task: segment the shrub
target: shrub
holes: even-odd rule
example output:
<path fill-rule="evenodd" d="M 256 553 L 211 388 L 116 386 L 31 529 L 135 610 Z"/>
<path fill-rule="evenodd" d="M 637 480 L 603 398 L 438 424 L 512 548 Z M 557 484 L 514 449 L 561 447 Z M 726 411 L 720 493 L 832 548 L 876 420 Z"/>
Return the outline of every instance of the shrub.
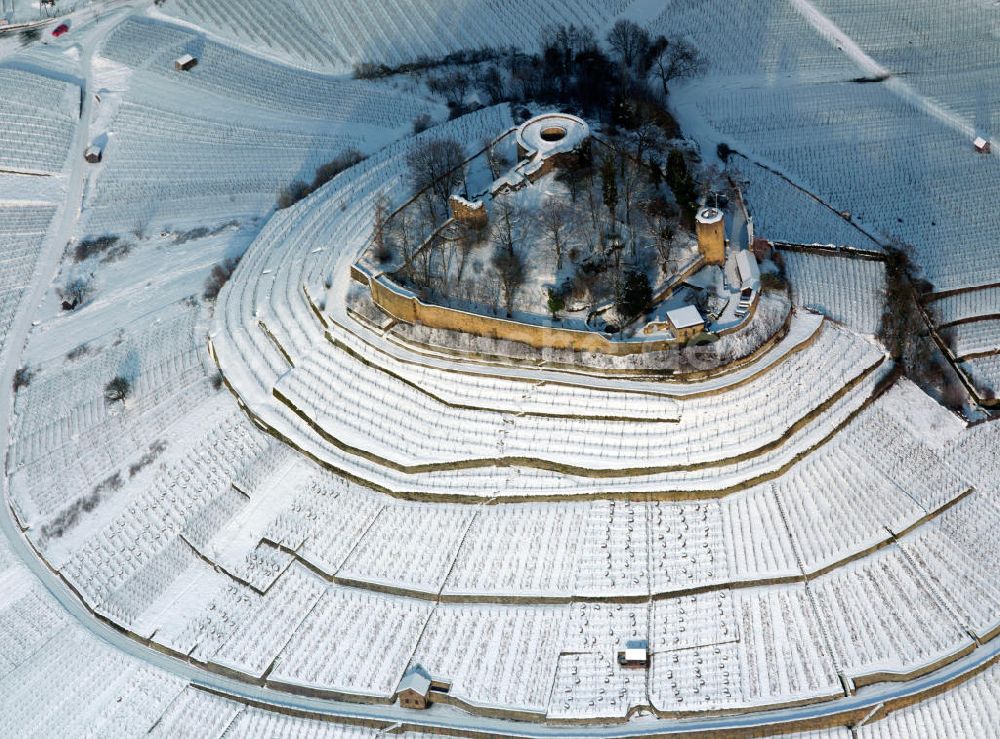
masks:
<path fill-rule="evenodd" d="M 132 388 L 132 383 L 128 378 L 122 375 L 118 375 L 108 382 L 104 389 L 104 396 L 107 402 L 123 401 L 131 394 Z"/>
<path fill-rule="evenodd" d="M 782 291 L 787 287 L 787 283 L 784 277 L 777 273 L 773 272 L 766 272 L 761 275 L 761 286 L 763 290 L 776 291 Z"/>
<path fill-rule="evenodd" d="M 364 154 L 355 148 L 350 148 L 345 150 L 329 161 L 321 165 L 316 169 L 310 192 L 315 191 L 331 180 L 338 174 L 352 166 L 362 161 L 366 158 Z"/>
<path fill-rule="evenodd" d="M 26 46 L 40 38 L 41 34 L 40 29 L 36 28 L 29 28 L 21 31 L 19 34 L 19 38 L 21 46 Z"/>
<path fill-rule="evenodd" d="M 717 146 L 717 155 L 719 159 L 723 162 L 727 162 L 730 155 L 733 151 L 729 144 L 724 142 L 720 142 Z"/>
<path fill-rule="evenodd" d="M 15 372 L 13 379 L 13 391 L 16 393 L 20 388 L 28 386 L 32 379 L 34 372 L 28 367 L 24 366 L 17 369 Z"/>
<path fill-rule="evenodd" d="M 66 353 L 66 359 L 73 361 L 87 355 L 91 351 L 88 342 L 82 342 Z"/>
<path fill-rule="evenodd" d="M 76 262 L 80 262 L 93 256 L 108 254 L 115 247 L 119 245 L 120 237 L 116 235 L 107 234 L 102 236 L 92 237 L 88 237 L 78 242 L 74 250 L 74 258 Z M 126 254 L 128 249 L 128 245 L 121 245 L 117 251 L 124 249 Z"/>
<path fill-rule="evenodd" d="M 553 320 L 557 320 L 559 311 L 560 313 L 565 307 L 565 299 L 561 291 L 552 289 L 548 289 L 547 306 Z"/>
<path fill-rule="evenodd" d="M 301 180 L 296 180 L 285 187 L 278 194 L 277 205 L 278 209 L 285 209 L 305 198 L 331 180 L 338 174 L 363 160 L 367 157 L 357 149 L 351 148 L 343 151 L 331 160 L 317 167 L 311 184 Z"/>
<path fill-rule="evenodd" d="M 390 68 L 385 65 L 364 62 L 354 64 L 353 69 L 353 75 L 355 79 L 374 79 L 386 76 L 392 73 Z"/>
<path fill-rule="evenodd" d="M 166 449 L 167 445 L 165 441 L 161 440 L 157 440 L 150 444 L 147 451 L 134 463 L 129 466 L 128 470 L 130 479 L 137 474 L 143 469 L 154 462 L 161 453 Z"/>
<path fill-rule="evenodd" d="M 390 244 L 385 243 L 376 248 L 373 255 L 379 264 L 385 264 L 391 261 L 394 256 L 394 252 Z"/>
<path fill-rule="evenodd" d="M 300 201 L 309 194 L 309 187 L 307 183 L 302 180 L 295 180 L 280 191 L 278 195 L 277 204 L 278 209 L 284 209 L 289 207 Z"/>
<path fill-rule="evenodd" d="M 180 245 L 192 240 L 203 238 L 210 235 L 210 229 L 205 226 L 192 228 L 186 231 L 182 231 L 174 234 L 173 241 L 174 245 Z"/>
<path fill-rule="evenodd" d="M 413 119 L 413 133 L 417 134 L 425 130 L 430 127 L 432 120 L 431 116 L 427 113 L 422 113 Z"/>
<path fill-rule="evenodd" d="M 61 290 L 61 294 L 64 299 L 70 302 L 73 307 L 83 304 L 90 296 L 93 292 L 93 281 L 91 276 L 77 276 L 70 279 Z"/>
<path fill-rule="evenodd" d="M 206 279 L 203 294 L 204 299 L 209 300 L 215 300 L 222 288 L 231 276 L 239 261 L 239 258 L 229 258 L 221 262 L 214 265 L 209 275 Z"/>

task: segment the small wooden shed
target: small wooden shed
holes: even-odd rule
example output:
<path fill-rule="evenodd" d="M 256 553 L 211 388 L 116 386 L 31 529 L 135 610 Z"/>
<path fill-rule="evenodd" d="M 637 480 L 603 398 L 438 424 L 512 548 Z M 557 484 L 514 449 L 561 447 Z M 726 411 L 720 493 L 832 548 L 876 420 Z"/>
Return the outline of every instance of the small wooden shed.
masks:
<path fill-rule="evenodd" d="M 418 664 L 408 670 L 404 675 L 397 688 L 396 695 L 401 707 L 415 709 L 426 709 L 430 703 L 429 696 L 432 683 L 430 676 L 422 666 Z"/>
<path fill-rule="evenodd" d="M 666 316 L 668 321 L 673 329 L 677 340 L 685 342 L 701 333 L 705 327 L 705 321 L 696 307 L 692 305 L 687 305 L 680 308 L 669 310 Z"/>
<path fill-rule="evenodd" d="M 649 656 L 648 640 L 630 640 L 626 642 L 625 649 L 618 652 L 618 661 L 620 665 L 632 667 L 643 667 L 648 664 Z"/>
<path fill-rule="evenodd" d="M 978 153 L 990 153 L 991 149 L 991 142 L 980 136 L 975 138 L 973 142 L 974 147 Z"/>
<path fill-rule="evenodd" d="M 175 60 L 175 69 L 178 71 L 188 71 L 198 64 L 198 60 L 190 54 L 185 54 Z"/>
<path fill-rule="evenodd" d="M 103 150 L 101 146 L 97 144 L 92 144 L 85 149 L 84 158 L 89 163 L 99 163 L 102 159 Z"/>

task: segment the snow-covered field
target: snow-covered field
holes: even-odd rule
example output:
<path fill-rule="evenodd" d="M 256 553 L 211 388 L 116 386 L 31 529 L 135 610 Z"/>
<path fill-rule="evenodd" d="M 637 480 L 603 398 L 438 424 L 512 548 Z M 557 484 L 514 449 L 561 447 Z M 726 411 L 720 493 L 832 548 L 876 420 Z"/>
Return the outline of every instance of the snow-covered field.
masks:
<path fill-rule="evenodd" d="M 520 0 L 262 3 L 170 1 L 158 8 L 127 2 L 71 7 L 68 36 L 0 43 L 0 359 L 12 394 L 3 409 L 6 508 L 0 547 L 0 734 L 7 736 L 376 736 L 394 722 L 485 715 L 589 722 L 582 735 L 610 720 L 653 720 L 838 701 L 990 649 L 1000 625 L 1000 461 L 997 423 L 966 424 L 903 378 L 884 386 L 892 366 L 876 341 L 886 274 L 881 260 L 782 249 L 795 304 L 786 336 L 742 367 L 694 381 L 482 362 L 419 349 L 348 311 L 349 266 L 368 244 L 377 198 L 398 205 L 409 196 L 406 155 L 430 140 L 453 136 L 469 155 L 514 123 L 509 105 L 489 106 L 448 121 L 448 109 L 411 79 L 353 80 L 354 63 L 398 64 L 473 47 L 534 46 L 545 23 L 588 24 L 602 34 L 622 14 L 695 44 L 707 59 L 705 75 L 671 85 L 671 106 L 708 163 L 721 140 L 732 146 L 727 173 L 742 184 L 758 237 L 876 251 L 896 239 L 907 241 L 938 296 L 929 301 L 965 370 L 981 388 L 1000 388 L 996 230 L 997 156 L 975 153 L 968 133 L 989 134 L 996 120 L 995 7 L 968 0 L 953 14 L 930 2 L 844 0 L 524 3 Z M 857 737 L 988 736 L 996 724 L 997 671 L 990 667 L 962 685 L 856 728 Z M 326 721 L 205 690 L 221 675 L 275 702 L 348 700 L 358 710 L 393 702 L 402 674 L 418 663 L 448 689 L 448 705 L 356 724 Z M 366 157 L 297 204 L 277 210 L 278 191 L 350 148 Z M 216 301 L 204 291 L 213 266 L 243 256 Z M 649 641 L 649 666 L 621 666 L 617 654 L 632 639 Z M 62 309 L 74 279 L 88 284 L 82 305 Z M 112 378 L 128 381 L 125 400 L 106 397 Z M 26 5 L 5 0 L 0 16 L 22 18 Z M 855 82 L 884 68 L 897 77 L 885 82 Z M 187 73 L 173 67 L 184 52 L 199 58 Z M 425 113 L 435 125 L 413 136 L 413 120 Z M 87 145 L 103 147 L 101 163 L 84 163 Z M 111 238 L 97 254 L 80 245 Z"/>
<path fill-rule="evenodd" d="M 799 304 L 820 312 L 862 334 L 874 335 L 878 329 L 884 305 L 885 271 L 883 263 L 866 259 L 833 256 L 823 253 L 812 253 L 788 250 L 782 252 L 787 277 L 791 284 L 793 299 Z M 830 280 L 831 272 L 836 273 L 838 279 Z"/>
<path fill-rule="evenodd" d="M 42 75 L 16 69 L 0 69 L 0 88 L 3 92 L 0 108 L 0 169 L 37 174 L 50 174 L 60 172 L 69 149 L 73 131 L 79 116 L 81 92 L 76 85 Z"/>
<path fill-rule="evenodd" d="M 350 0 L 291 2 L 283 0 L 278 4 L 256 0 L 241 3 L 228 0 L 207 4 L 191 0 L 180 0 L 166 5 L 163 11 L 179 20 L 194 23 L 220 37 L 299 66 L 334 73 L 348 72 L 357 63 L 382 63 L 390 66 L 462 50 L 515 45 L 532 49 L 537 42 L 540 28 L 543 24 L 574 23 L 603 29 L 629 4 L 628 0 L 558 0 L 545 6 L 544 15 L 536 4 L 522 0 L 509 0 L 472 4 L 459 0 L 428 3 L 417 0 L 394 0 L 386 4 L 360 5 Z"/>
<path fill-rule="evenodd" d="M 864 231 L 851 223 L 829 205 L 818 202 L 815 198 L 775 172 L 753 162 L 741 160 L 738 156 L 731 156 L 728 167 L 732 175 L 740 184 L 748 207 L 753 215 L 756 233 L 770 240 L 799 244 L 817 244 L 852 247 L 879 251 L 880 245 Z"/>

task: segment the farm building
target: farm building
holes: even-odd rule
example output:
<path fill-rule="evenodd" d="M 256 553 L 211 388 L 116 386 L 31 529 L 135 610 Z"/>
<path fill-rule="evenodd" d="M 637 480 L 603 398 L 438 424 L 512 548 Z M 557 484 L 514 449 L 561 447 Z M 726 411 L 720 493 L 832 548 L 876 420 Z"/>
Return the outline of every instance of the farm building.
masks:
<path fill-rule="evenodd" d="M 649 648 L 647 640 L 627 640 L 625 649 L 618 652 L 618 661 L 620 665 L 632 667 L 645 667 L 648 663 L 648 656 Z"/>
<path fill-rule="evenodd" d="M 676 336 L 679 341 L 686 341 L 702 332 L 705 327 L 705 321 L 696 307 L 692 305 L 687 305 L 667 312 L 667 318 Z"/>
<path fill-rule="evenodd" d="M 175 60 L 175 69 L 178 71 L 188 71 L 197 65 L 197 59 L 188 53 Z"/>
<path fill-rule="evenodd" d="M 990 141 L 982 137 L 978 137 L 974 139 L 973 144 L 977 152 L 984 153 L 989 153 L 991 150 L 991 145 Z"/>
<path fill-rule="evenodd" d="M 85 151 L 84 158 L 89 163 L 99 163 L 102 159 L 103 150 L 101 146 L 96 144 L 90 144 Z"/>
<path fill-rule="evenodd" d="M 758 290 L 760 286 L 760 271 L 759 266 L 753 252 L 746 250 L 741 250 L 736 255 L 736 263 L 740 284 L 741 290 Z"/>
<path fill-rule="evenodd" d="M 421 709 L 427 708 L 429 704 L 429 696 L 432 682 L 430 676 L 423 667 L 418 664 L 411 668 L 405 673 L 398 686 L 396 694 L 401 706 L 406 708 Z"/>

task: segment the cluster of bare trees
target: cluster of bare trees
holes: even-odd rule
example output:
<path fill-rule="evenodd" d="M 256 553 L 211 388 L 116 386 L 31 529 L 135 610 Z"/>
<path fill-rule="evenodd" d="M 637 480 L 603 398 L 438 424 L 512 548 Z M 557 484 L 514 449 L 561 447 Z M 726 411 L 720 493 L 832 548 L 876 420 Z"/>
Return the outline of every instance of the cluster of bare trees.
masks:
<path fill-rule="evenodd" d="M 550 197 L 537 209 L 521 213 L 517 197 L 500 197 L 491 204 L 487 230 L 453 222 L 443 229 L 449 215 L 448 198 L 454 193 L 468 194 L 463 148 L 454 139 L 427 140 L 412 150 L 407 159 L 414 200 L 390 218 L 384 203 L 376 206 L 374 253 L 383 264 L 391 263 L 398 278 L 420 294 L 488 306 L 512 316 L 529 275 L 529 259 L 533 269 L 551 256 L 554 276 L 548 290 L 548 309 L 555 316 L 572 297 L 574 303 L 611 300 L 629 314 L 638 310 L 653 276 L 669 274 L 678 266 L 678 236 L 691 227 L 690 218 L 700 194 L 687 154 L 671 145 L 668 133 L 656 121 L 643 121 L 629 129 L 607 132 L 611 147 L 595 142 L 590 152 L 560 163 L 557 179 L 566 186 L 568 197 Z M 695 72 L 701 60 L 686 44 L 651 38 L 643 28 L 621 21 L 609 33 L 608 44 L 619 68 L 631 80 L 650 77 L 659 63 L 665 65 L 663 83 Z M 590 30 L 566 26 L 549 29 L 544 36 L 544 64 L 559 69 L 554 82 L 568 85 L 580 81 L 580 64 L 612 64 Z M 435 85 L 447 86 L 464 99 L 470 84 L 497 84 L 497 93 L 509 92 L 510 79 L 488 67 L 458 80 L 454 71 L 442 74 Z M 483 142 L 485 162 L 495 180 L 512 165 L 488 142 Z"/>
<path fill-rule="evenodd" d="M 465 185 L 464 151 L 461 145 L 453 138 L 433 139 L 411 149 L 407 156 L 407 164 L 414 193 L 429 192 L 431 196 L 429 203 L 435 209 L 440 208 L 442 213 L 446 213 L 450 195 L 461 185 Z"/>
<path fill-rule="evenodd" d="M 453 117 L 468 111 L 470 103 L 496 104 L 505 101 L 515 102 L 536 101 L 579 108 L 583 113 L 630 128 L 645 121 L 653 121 L 677 134 L 677 127 L 664 104 L 672 82 L 699 74 L 705 66 L 704 59 L 693 45 L 684 38 L 669 39 L 662 35 L 655 37 L 634 21 L 620 20 L 610 29 L 603 44 L 591 28 L 572 24 L 547 26 L 541 30 L 539 41 L 540 54 L 514 50 L 483 49 L 391 68 L 360 64 L 356 73 L 363 77 L 378 76 L 406 71 L 424 72 L 428 88 L 446 100 Z"/>
<path fill-rule="evenodd" d="M 937 323 L 933 303 L 922 302 L 925 294 L 933 287 L 921 276 L 919 267 L 914 260 L 912 246 L 894 237 L 885 248 L 886 284 L 886 298 L 877 335 L 905 374 L 924 388 L 934 392 L 947 406 L 957 409 L 964 404 L 967 394 L 956 374 L 934 342 L 928 322 Z"/>
<path fill-rule="evenodd" d="M 294 180 L 278 192 L 277 207 L 281 209 L 287 208 L 305 198 L 331 180 L 338 174 L 367 158 L 358 149 L 350 148 L 343 151 L 331 160 L 317 167 L 312 181 Z"/>
<path fill-rule="evenodd" d="M 607 42 L 617 60 L 639 80 L 653 79 L 657 83 L 664 99 L 668 96 L 669 84 L 673 81 L 695 76 L 701 72 L 705 63 L 703 57 L 690 42 L 682 38 L 671 40 L 661 35 L 653 38 L 645 28 L 630 20 L 618 20 L 608 32 Z"/>

